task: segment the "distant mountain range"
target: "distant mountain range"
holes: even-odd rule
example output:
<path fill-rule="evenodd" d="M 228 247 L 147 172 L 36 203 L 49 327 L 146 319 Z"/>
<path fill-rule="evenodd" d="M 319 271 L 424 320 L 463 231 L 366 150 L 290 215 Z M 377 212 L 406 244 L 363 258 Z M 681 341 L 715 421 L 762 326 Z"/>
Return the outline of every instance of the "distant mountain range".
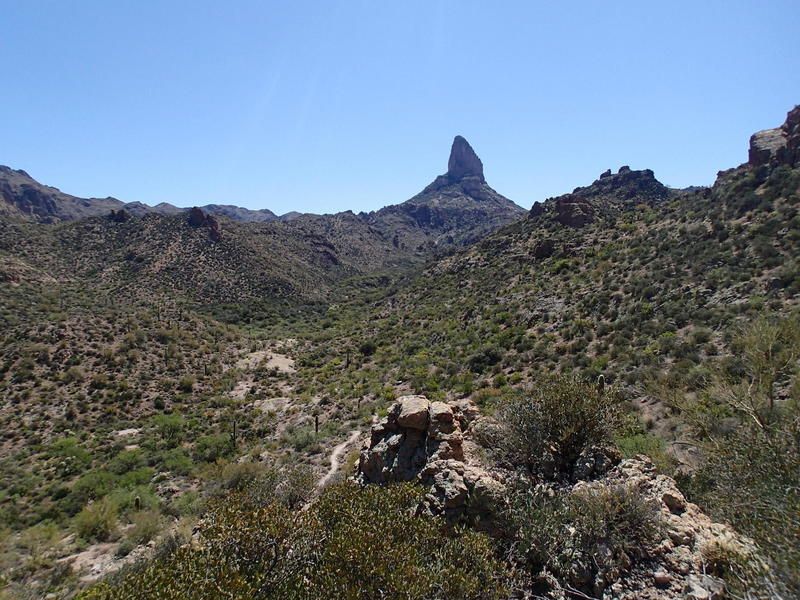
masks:
<path fill-rule="evenodd" d="M 9 167 L 0 165 L 0 214 L 10 215 L 41 223 L 49 223 L 66 221 L 95 216 L 105 216 L 112 210 L 124 209 L 131 214 L 139 217 L 149 214 L 158 214 L 171 215 L 187 212 L 190 208 L 181 208 L 168 203 L 161 203 L 152 207 L 137 201 L 126 203 L 113 197 L 101 198 L 80 198 L 64 193 L 57 188 L 41 184 L 23 170 L 15 170 Z M 255 210 L 229 205 L 212 204 L 201 207 L 206 213 L 227 217 L 235 221 L 246 222 L 261 222 L 294 218 L 299 213 L 290 213 L 280 217 L 267 209 Z"/>
<path fill-rule="evenodd" d="M 0 166 L 0 241 L 0 249 L 13 250 L 14 275 L 2 273 L 4 261 L 0 253 L 0 276 L 10 280 L 22 273 L 57 279 L 91 274 L 93 281 L 104 286 L 123 286 L 133 290 L 180 289 L 212 301 L 239 301 L 261 297 L 324 298 L 331 285 L 345 277 L 420 262 L 438 252 L 478 241 L 498 228 L 524 216 L 527 211 L 493 190 L 485 181 L 482 163 L 466 140 L 458 135 L 452 145 L 447 171 L 410 200 L 375 212 L 355 214 L 350 211 L 324 215 L 289 213 L 279 217 L 267 209 L 256 211 L 233 206 L 211 205 L 186 209 L 163 203 L 153 207 L 136 202 L 127 204 L 115 199 L 77 198 L 35 181 L 25 172 Z"/>
<path fill-rule="evenodd" d="M 399 222 L 423 229 L 426 235 L 457 230 L 453 239 L 459 239 L 463 229 L 483 231 L 490 229 L 499 221 L 516 218 L 523 213 L 523 209 L 494 191 L 485 182 L 482 163 L 466 140 L 458 135 L 454 140 L 447 172 L 409 201 L 374 212 L 360 213 L 359 217 L 381 229 L 391 228 Z M 165 202 L 150 206 L 137 201 L 126 203 L 113 197 L 101 198 L 79 198 L 38 182 L 25 171 L 0 165 L 0 215 L 7 215 L 41 223 L 61 222 L 96 216 L 107 216 L 111 210 L 124 210 L 137 218 L 150 214 L 174 215 L 188 212 L 191 208 L 182 208 Z M 240 222 L 264 222 L 293 220 L 304 215 L 294 211 L 279 216 L 268 209 L 253 210 L 232 205 L 209 204 L 198 207 L 205 213 Z M 490 215 L 490 221 L 480 223 L 476 220 Z M 412 241 L 419 242 L 418 236 L 411 236 Z"/>

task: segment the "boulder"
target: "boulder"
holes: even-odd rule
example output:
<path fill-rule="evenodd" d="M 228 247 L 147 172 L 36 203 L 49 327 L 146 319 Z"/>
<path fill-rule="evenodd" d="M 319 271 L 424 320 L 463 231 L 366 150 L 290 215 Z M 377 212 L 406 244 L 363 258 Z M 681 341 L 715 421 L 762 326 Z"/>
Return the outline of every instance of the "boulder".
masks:
<path fill-rule="evenodd" d="M 399 399 L 398 402 L 400 407 L 397 419 L 397 426 L 420 430 L 425 430 L 428 424 L 429 410 L 429 401 L 423 396 L 407 396 Z"/>

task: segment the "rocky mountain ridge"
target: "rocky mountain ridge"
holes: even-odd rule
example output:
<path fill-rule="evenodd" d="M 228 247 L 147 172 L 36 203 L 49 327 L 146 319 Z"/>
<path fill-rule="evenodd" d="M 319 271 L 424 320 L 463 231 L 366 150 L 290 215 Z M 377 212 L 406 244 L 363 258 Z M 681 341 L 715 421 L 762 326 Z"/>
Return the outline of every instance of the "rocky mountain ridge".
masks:
<path fill-rule="evenodd" d="M 57 188 L 41 184 L 30 176 L 27 172 L 0 165 L 0 214 L 40 223 L 49 223 L 69 221 L 84 218 L 107 215 L 112 210 L 124 210 L 136 217 L 152 214 L 172 215 L 189 212 L 192 208 L 182 208 L 164 202 L 151 206 L 136 201 L 127 203 L 112 197 L 104 198 L 79 198 L 63 192 Z M 290 213 L 284 216 L 278 216 L 268 209 L 254 210 L 231 205 L 210 204 L 200 207 L 203 211 L 212 215 L 226 217 L 234 221 L 245 222 L 263 222 L 293 218 L 296 214 Z"/>
<path fill-rule="evenodd" d="M 576 188 L 572 193 L 545 200 L 544 203 L 535 203 L 530 212 L 531 218 L 548 213 L 560 223 L 572 227 L 581 227 L 593 222 L 599 218 L 613 216 L 638 204 L 653 204 L 664 201 L 675 196 L 678 192 L 669 189 L 656 179 L 652 170 L 632 170 L 627 166 L 622 166 L 617 173 L 612 173 L 610 169 L 604 172 L 589 186 Z"/>
<path fill-rule="evenodd" d="M 791 167 L 800 167 L 800 106 L 795 106 L 787 115 L 786 120 L 779 128 L 764 130 L 753 134 L 750 139 L 749 158 L 748 162 L 752 167 L 785 165 Z"/>

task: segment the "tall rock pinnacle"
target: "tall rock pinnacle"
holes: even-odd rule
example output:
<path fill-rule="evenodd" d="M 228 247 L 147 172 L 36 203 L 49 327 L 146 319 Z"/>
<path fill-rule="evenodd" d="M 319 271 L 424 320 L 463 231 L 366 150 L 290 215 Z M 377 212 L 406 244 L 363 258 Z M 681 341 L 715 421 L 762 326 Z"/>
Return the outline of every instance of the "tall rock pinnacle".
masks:
<path fill-rule="evenodd" d="M 483 171 L 483 166 L 481 161 L 465 138 L 461 136 L 456 136 L 453 142 L 448 164 L 448 171 L 447 175 L 450 181 L 457 181 L 468 176 L 475 176 L 479 177 L 480 181 L 485 183 Z"/>

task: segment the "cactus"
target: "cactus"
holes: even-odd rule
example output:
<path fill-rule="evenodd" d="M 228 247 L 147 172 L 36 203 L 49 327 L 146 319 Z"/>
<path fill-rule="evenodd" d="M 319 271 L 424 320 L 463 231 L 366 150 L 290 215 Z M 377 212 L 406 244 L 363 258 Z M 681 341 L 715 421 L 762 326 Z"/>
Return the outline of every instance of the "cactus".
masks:
<path fill-rule="evenodd" d="M 136 511 L 140 511 L 142 506 L 141 499 L 142 498 L 138 495 L 134 497 L 134 510 Z"/>
<path fill-rule="evenodd" d="M 237 421 L 234 419 L 232 422 L 232 430 L 230 434 L 230 438 L 231 444 L 233 448 L 237 448 Z"/>
<path fill-rule="evenodd" d="M 603 374 L 600 374 L 597 379 L 597 391 L 599 395 L 603 395 L 604 394 L 605 386 L 605 378 Z"/>

